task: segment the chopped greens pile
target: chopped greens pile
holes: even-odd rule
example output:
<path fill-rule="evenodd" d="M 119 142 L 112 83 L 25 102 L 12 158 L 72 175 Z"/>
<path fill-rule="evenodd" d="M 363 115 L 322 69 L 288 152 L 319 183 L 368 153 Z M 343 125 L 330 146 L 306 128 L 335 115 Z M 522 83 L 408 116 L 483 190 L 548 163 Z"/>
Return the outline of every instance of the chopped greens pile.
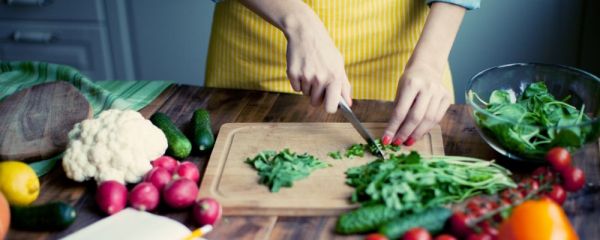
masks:
<path fill-rule="evenodd" d="M 582 105 L 580 110 L 564 101 L 569 99 L 558 100 L 551 95 L 543 82 L 529 84 L 523 93 L 517 97 L 512 92 L 505 90 L 496 90 L 492 92 L 487 103 L 476 95 L 477 99 L 486 105 L 485 112 L 505 120 L 493 118 L 483 113 L 475 112 L 476 123 L 486 131 L 490 131 L 498 142 L 511 151 L 522 155 L 528 158 L 541 158 L 551 148 L 557 146 L 565 147 L 572 151 L 582 146 L 592 130 L 590 126 L 564 128 L 564 126 L 572 126 L 588 120 L 588 116 L 584 113 L 585 105 Z"/>
<path fill-rule="evenodd" d="M 348 184 L 356 189 L 352 196 L 352 201 L 363 203 L 383 203 L 389 208 L 405 211 L 419 211 L 430 207 L 442 205 L 447 203 L 458 202 L 477 194 L 484 193 L 492 194 L 507 187 L 515 187 L 513 180 L 509 176 L 511 172 L 492 162 L 460 156 L 435 156 L 424 158 L 414 151 L 409 154 L 393 155 L 386 161 L 379 159 L 362 166 L 351 168 L 346 171 Z"/>
<path fill-rule="evenodd" d="M 345 152 L 344 157 L 348 158 L 359 157 L 363 157 L 365 152 L 365 151 L 369 151 L 371 154 L 376 155 L 378 145 L 384 152 L 397 152 L 400 150 L 400 146 L 387 145 L 383 145 L 379 139 L 374 141 L 376 145 L 366 144 L 354 144 L 349 147 Z M 328 155 L 332 158 L 338 160 L 342 159 L 340 150 L 335 152 L 330 152 Z"/>
<path fill-rule="evenodd" d="M 459 202 L 472 196 L 484 193 L 492 194 L 509 187 L 517 187 L 510 177 L 510 172 L 502 167 L 492 162 L 473 158 L 458 156 L 433 156 L 424 158 L 414 151 L 409 154 L 391 155 L 388 160 L 379 159 L 361 166 L 350 168 L 346 171 L 347 178 L 346 183 L 355 188 L 351 200 L 362 204 L 359 209 L 343 214 L 340 218 L 336 227 L 338 232 L 347 234 L 372 231 L 394 217 L 406 216 L 406 214 L 415 214 L 450 203 Z M 358 220 L 356 216 L 361 216 L 362 220 Z"/>
<path fill-rule="evenodd" d="M 302 154 L 297 154 L 287 149 L 285 149 L 277 154 L 275 151 L 264 151 L 260 153 L 253 158 L 246 159 L 246 163 L 250 164 L 257 170 L 260 177 L 259 182 L 269 187 L 271 192 L 278 192 L 281 187 L 291 187 L 293 182 L 308 177 L 313 170 L 329 167 L 327 163 L 321 161 L 313 156 L 306 153 Z"/>

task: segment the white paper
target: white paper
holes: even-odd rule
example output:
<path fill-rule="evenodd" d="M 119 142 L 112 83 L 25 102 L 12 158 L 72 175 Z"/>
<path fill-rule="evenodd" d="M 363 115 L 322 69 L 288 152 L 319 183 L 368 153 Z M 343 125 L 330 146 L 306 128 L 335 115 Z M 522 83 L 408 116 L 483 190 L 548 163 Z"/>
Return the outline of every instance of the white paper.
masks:
<path fill-rule="evenodd" d="M 104 240 L 127 239 L 165 240 L 172 239 L 182 239 L 192 233 L 187 227 L 180 223 L 169 218 L 130 208 L 126 208 L 116 214 L 101 220 L 64 238 L 66 240 Z"/>

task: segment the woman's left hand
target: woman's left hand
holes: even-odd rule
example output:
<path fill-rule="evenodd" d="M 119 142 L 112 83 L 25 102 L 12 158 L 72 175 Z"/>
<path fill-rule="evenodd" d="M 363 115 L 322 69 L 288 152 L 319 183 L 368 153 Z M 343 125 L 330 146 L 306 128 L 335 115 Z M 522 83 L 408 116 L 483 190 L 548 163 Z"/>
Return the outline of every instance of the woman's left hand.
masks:
<path fill-rule="evenodd" d="M 446 111 L 450 105 L 452 97 L 450 92 L 443 86 L 442 81 L 443 71 L 426 65 L 412 65 L 409 63 L 398 84 L 394 110 L 390 120 L 382 138 L 382 142 L 387 145 L 391 143 L 397 145 L 404 144 L 410 146 L 441 121 Z"/>

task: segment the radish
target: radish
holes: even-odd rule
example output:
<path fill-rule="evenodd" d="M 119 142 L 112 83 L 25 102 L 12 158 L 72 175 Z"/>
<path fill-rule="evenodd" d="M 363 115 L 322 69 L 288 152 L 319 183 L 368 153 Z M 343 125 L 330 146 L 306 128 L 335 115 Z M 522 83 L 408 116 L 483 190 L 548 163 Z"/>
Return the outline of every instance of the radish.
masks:
<path fill-rule="evenodd" d="M 191 162 L 187 161 L 180 163 L 176 168 L 174 174 L 179 177 L 189 179 L 197 183 L 200 177 L 199 171 L 195 164 Z"/>
<path fill-rule="evenodd" d="M 130 204 L 132 207 L 142 211 L 150 211 L 154 210 L 157 206 L 159 202 L 160 196 L 159 192 L 155 186 L 151 183 L 147 182 L 142 182 L 135 186 L 130 193 L 129 198 Z"/>
<path fill-rule="evenodd" d="M 189 179 L 185 178 L 180 178 L 170 182 L 170 183 L 166 185 L 163 191 L 163 198 L 166 204 L 171 207 L 176 209 L 180 209 L 185 208 L 191 206 L 196 198 L 198 192 L 198 188 L 195 182 Z"/>
<path fill-rule="evenodd" d="M 146 175 L 144 179 L 145 183 L 146 182 L 152 183 L 160 192 L 164 187 L 164 186 L 170 182 L 172 177 L 170 172 L 164 168 L 162 167 L 155 167 L 149 171 Z"/>
<path fill-rule="evenodd" d="M 127 190 L 125 186 L 119 182 L 112 180 L 101 182 L 101 184 L 98 187 L 96 195 L 96 202 L 101 210 L 107 214 L 111 215 L 118 212 L 123 209 L 126 205 L 127 201 Z"/>
<path fill-rule="evenodd" d="M 156 159 L 151 163 L 153 167 L 162 167 L 169 171 L 169 173 L 173 173 L 175 169 L 179 164 L 179 162 L 173 158 L 169 156 L 164 155 Z"/>
<path fill-rule="evenodd" d="M 195 220 L 199 226 L 203 226 L 209 224 L 214 226 L 220 221 L 222 213 L 222 208 L 220 204 L 214 199 L 210 198 L 203 198 L 195 202 L 192 212 L 193 216 Z"/>

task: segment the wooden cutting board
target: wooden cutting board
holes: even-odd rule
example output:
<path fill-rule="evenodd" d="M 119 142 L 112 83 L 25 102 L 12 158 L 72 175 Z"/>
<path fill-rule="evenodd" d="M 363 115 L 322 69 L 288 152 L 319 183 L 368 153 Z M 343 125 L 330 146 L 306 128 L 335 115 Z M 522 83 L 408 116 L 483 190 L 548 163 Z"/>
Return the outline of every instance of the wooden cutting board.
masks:
<path fill-rule="evenodd" d="M 318 216 L 335 215 L 355 207 L 348 199 L 354 190 L 345 184 L 345 172 L 347 168 L 362 165 L 376 158 L 368 153 L 362 158 L 335 160 L 326 155 L 330 152 L 339 150 L 343 153 L 350 145 L 365 142 L 349 123 L 231 123 L 222 126 L 200 186 L 200 197 L 213 197 L 221 203 L 226 215 L 266 215 L 289 216 Z M 332 167 L 316 170 L 306 178 L 295 182 L 293 188 L 283 188 L 277 193 L 271 193 L 267 187 L 258 183 L 259 178 L 256 171 L 244 161 L 264 150 L 282 151 L 285 147 L 300 154 L 306 152 L 332 165 Z M 403 151 L 417 150 L 423 155 L 444 155 L 441 130 L 438 126 L 411 147 L 403 147 Z M 380 136 L 386 127 L 385 123 L 364 123 L 374 136 Z"/>
<path fill-rule="evenodd" d="M 65 82 L 60 81 L 36 85 L 32 87 L 10 95 L 0 102 L 0 160 L 11 160 L 32 161 L 51 157 L 65 150 L 68 142 L 68 132 L 72 129 L 74 124 L 92 116 L 92 110 L 89 103 L 74 86 Z"/>

